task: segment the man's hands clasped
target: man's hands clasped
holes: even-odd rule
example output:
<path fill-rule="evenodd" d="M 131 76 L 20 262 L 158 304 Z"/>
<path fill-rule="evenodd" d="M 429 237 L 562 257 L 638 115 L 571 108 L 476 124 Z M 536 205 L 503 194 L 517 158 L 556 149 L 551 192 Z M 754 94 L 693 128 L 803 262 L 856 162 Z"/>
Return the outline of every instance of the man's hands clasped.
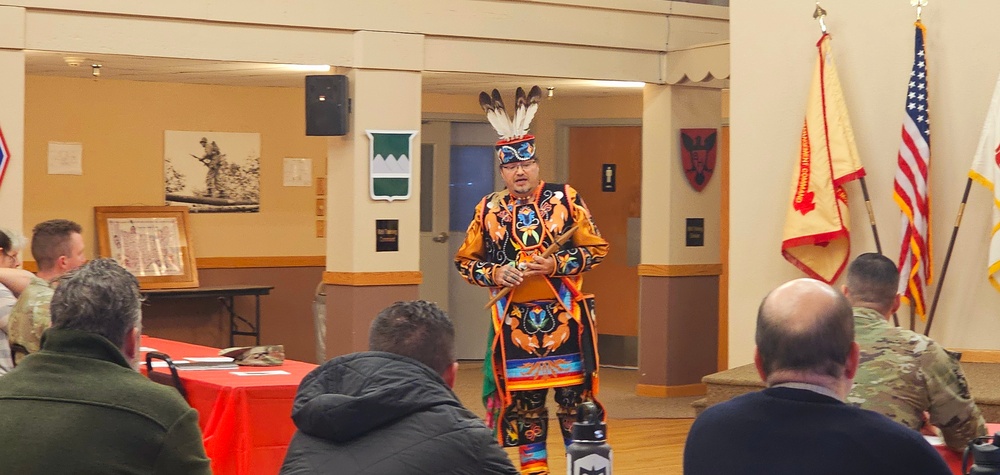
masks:
<path fill-rule="evenodd" d="M 512 264 L 510 265 L 499 266 L 494 269 L 494 282 L 503 287 L 514 287 L 521 284 L 525 278 L 536 275 L 549 276 L 554 272 L 555 266 L 555 257 L 542 257 L 537 255 L 532 257 L 532 261 L 525 262 L 516 266 Z"/>

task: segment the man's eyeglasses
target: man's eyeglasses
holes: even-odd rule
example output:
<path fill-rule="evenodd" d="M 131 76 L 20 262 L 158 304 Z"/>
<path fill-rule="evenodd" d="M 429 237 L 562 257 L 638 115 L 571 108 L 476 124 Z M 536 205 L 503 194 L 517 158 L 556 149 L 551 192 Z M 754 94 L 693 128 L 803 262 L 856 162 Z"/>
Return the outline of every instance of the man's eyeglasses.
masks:
<path fill-rule="evenodd" d="M 532 159 L 531 160 L 519 161 L 519 162 L 504 164 L 500 166 L 501 170 L 508 172 L 512 172 L 520 168 L 521 169 L 527 170 L 531 168 L 536 165 L 536 160 Z"/>

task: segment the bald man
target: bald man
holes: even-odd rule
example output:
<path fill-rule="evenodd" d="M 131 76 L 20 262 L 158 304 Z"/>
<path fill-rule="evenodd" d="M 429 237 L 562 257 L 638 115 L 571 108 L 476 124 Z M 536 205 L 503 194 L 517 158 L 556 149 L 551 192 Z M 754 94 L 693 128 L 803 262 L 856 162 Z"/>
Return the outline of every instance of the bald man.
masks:
<path fill-rule="evenodd" d="M 843 295 L 824 283 L 811 279 L 798 279 L 779 286 L 765 297 L 758 310 L 754 362 L 760 376 L 767 386 L 765 390 L 740 396 L 706 409 L 691 427 L 684 450 L 684 473 L 689 475 L 750 473 L 776 475 L 809 473 L 815 475 L 880 475 L 891 473 L 946 475 L 952 473 L 938 453 L 919 434 L 877 413 L 853 407 L 842 402 L 850 391 L 859 360 L 859 347 L 854 341 L 852 308 Z"/>

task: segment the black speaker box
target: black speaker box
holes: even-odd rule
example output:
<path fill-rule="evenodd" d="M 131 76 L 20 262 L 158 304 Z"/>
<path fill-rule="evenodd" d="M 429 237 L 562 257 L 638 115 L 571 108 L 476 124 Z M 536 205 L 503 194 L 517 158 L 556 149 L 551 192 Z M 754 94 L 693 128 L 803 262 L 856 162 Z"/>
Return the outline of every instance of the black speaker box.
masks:
<path fill-rule="evenodd" d="M 305 77 L 306 109 L 306 136 L 342 136 L 348 133 L 349 107 L 348 100 L 348 81 L 346 75 L 310 75 Z"/>

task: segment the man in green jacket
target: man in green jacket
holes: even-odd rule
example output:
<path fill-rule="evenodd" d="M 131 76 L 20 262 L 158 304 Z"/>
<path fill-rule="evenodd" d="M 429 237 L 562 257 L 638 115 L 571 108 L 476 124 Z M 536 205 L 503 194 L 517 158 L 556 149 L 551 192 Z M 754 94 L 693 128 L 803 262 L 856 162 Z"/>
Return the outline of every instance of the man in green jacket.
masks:
<path fill-rule="evenodd" d="M 97 474 L 110 473 L 133 474 L 211 474 L 195 412 L 173 388 L 152 382 L 137 372 L 141 326 L 141 297 L 136 279 L 112 259 L 97 259 L 62 277 L 50 304 L 52 327 L 42 335 L 41 350 L 26 357 L 0 382 L 0 472 L 23 474 Z"/>

